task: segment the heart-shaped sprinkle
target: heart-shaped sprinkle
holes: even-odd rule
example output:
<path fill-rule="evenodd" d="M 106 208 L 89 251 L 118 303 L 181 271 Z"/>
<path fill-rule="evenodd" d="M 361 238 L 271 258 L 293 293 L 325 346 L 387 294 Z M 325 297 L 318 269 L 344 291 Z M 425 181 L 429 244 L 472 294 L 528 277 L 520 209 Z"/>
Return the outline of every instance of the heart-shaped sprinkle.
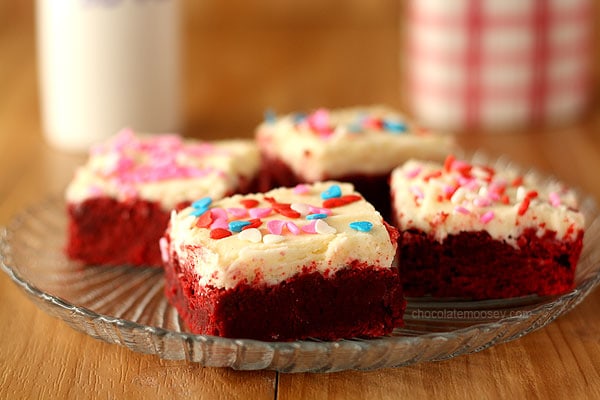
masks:
<path fill-rule="evenodd" d="M 308 214 L 309 212 L 309 208 L 310 206 L 304 203 L 292 203 L 290 207 L 291 207 L 291 209 L 299 213 L 303 216 Z"/>
<path fill-rule="evenodd" d="M 221 218 L 215 218 L 210 226 L 211 229 L 223 229 L 228 230 L 229 228 L 228 222 L 227 219 Z"/>
<path fill-rule="evenodd" d="M 273 209 L 278 213 L 289 218 L 300 218 L 302 215 L 298 212 L 291 209 L 291 205 L 290 204 L 280 203 L 274 203 L 273 205 Z"/>
<path fill-rule="evenodd" d="M 329 208 L 317 207 L 311 205 L 310 207 L 309 205 L 309 213 L 314 214 L 325 214 L 329 216 L 332 215 L 332 211 Z"/>
<path fill-rule="evenodd" d="M 258 243 L 262 241 L 262 236 L 261 231 L 255 228 L 251 228 L 249 229 L 245 229 L 241 231 L 238 235 L 239 239 L 247 241 L 254 243 Z"/>
<path fill-rule="evenodd" d="M 240 204 L 244 207 L 250 209 L 255 207 L 259 205 L 259 201 L 254 199 L 242 199 L 241 201 L 240 199 Z"/>
<path fill-rule="evenodd" d="M 286 224 L 287 229 L 292 233 L 292 234 L 297 235 L 300 233 L 300 228 L 294 223 L 290 221 L 286 222 Z"/>
<path fill-rule="evenodd" d="M 267 227 L 268 231 L 272 234 L 279 235 L 281 235 L 283 227 L 285 223 L 285 221 L 279 220 L 272 220 L 267 222 Z"/>
<path fill-rule="evenodd" d="M 213 217 L 211 212 L 206 212 L 200 216 L 197 220 L 195 225 L 199 228 L 206 228 L 210 227 L 213 221 Z"/>
<path fill-rule="evenodd" d="M 225 209 L 218 207 L 214 208 L 212 208 L 211 211 L 213 218 L 214 219 L 223 219 L 227 220 L 228 216 L 227 212 Z"/>
<path fill-rule="evenodd" d="M 275 234 L 265 234 L 262 239 L 265 244 L 272 244 L 282 242 L 285 238 L 284 236 Z"/>
<path fill-rule="evenodd" d="M 245 221 L 237 220 L 238 221 L 233 221 L 229 222 L 228 226 L 230 231 L 235 232 L 241 232 L 243 227 L 244 227 L 251 224 L 250 223 L 249 221 Z"/>
<path fill-rule="evenodd" d="M 204 197 L 204 198 L 194 201 L 191 205 L 193 208 L 198 209 L 207 209 L 212 203 L 212 199 L 209 197 Z"/>
<path fill-rule="evenodd" d="M 308 220 L 321 219 L 327 218 L 328 215 L 323 213 L 317 213 L 315 214 L 310 214 L 306 216 L 307 221 Z"/>
<path fill-rule="evenodd" d="M 326 208 L 332 208 L 339 207 L 358 201 L 362 199 L 362 197 L 357 195 L 345 195 L 339 198 L 334 198 L 328 199 L 323 201 L 323 207 Z"/>
<path fill-rule="evenodd" d="M 337 198 L 341 197 L 342 193 L 341 189 L 339 185 L 331 185 L 330 187 L 321 193 L 321 198 L 324 200 L 330 199 Z"/>
<path fill-rule="evenodd" d="M 232 235 L 232 234 L 229 230 L 220 228 L 214 228 L 216 229 L 212 229 L 210 233 L 210 237 L 213 239 L 221 239 Z"/>
<path fill-rule="evenodd" d="M 253 208 L 249 210 L 249 215 L 253 218 L 264 218 L 271 214 L 272 210 L 274 210 L 270 207 L 264 208 L 260 208 L 256 207 L 258 208 Z"/>
<path fill-rule="evenodd" d="M 364 232 L 368 232 L 372 230 L 373 225 L 371 222 L 367 221 L 354 221 L 349 224 L 350 228 L 357 231 Z"/>
<path fill-rule="evenodd" d="M 313 234 L 317 233 L 315 227 L 317 220 L 312 220 L 311 222 L 303 226 L 302 226 L 301 230 L 306 233 Z"/>
<path fill-rule="evenodd" d="M 247 216 L 248 216 L 248 210 L 244 208 L 234 207 L 232 208 L 227 208 L 227 212 L 232 216 L 235 218 L 243 218 Z"/>
<path fill-rule="evenodd" d="M 191 215 L 195 217 L 199 217 L 206 213 L 209 210 L 206 208 L 193 208 L 189 215 Z"/>
<path fill-rule="evenodd" d="M 262 225 L 262 221 L 259 219 L 252 219 L 248 222 L 250 222 L 250 224 L 243 227 L 242 230 L 250 229 L 253 228 L 257 228 L 261 226 Z"/>
<path fill-rule="evenodd" d="M 333 227 L 328 224 L 323 220 L 319 219 L 320 220 L 316 220 L 315 227 L 315 231 L 320 234 L 333 234 L 337 232 L 337 230 Z"/>
<path fill-rule="evenodd" d="M 295 186 L 292 193 L 300 195 L 309 193 L 310 189 L 308 185 L 304 184 L 299 184 Z"/>

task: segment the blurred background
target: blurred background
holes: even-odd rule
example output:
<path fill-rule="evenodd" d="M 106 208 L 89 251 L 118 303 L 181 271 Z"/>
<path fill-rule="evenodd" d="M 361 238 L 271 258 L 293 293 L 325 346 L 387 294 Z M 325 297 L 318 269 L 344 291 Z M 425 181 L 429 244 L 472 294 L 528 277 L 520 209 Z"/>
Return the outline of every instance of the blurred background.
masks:
<path fill-rule="evenodd" d="M 250 136 L 267 108 L 282 112 L 314 108 L 319 106 L 336 107 L 360 104 L 383 103 L 403 108 L 405 91 L 401 85 L 401 60 L 400 37 L 404 12 L 401 1 L 383 0 L 370 1 L 356 0 L 306 0 L 301 2 L 268 0 L 259 2 L 202 0 L 181 0 L 183 51 L 182 133 L 194 137 Z M 0 89 L 4 92 L 0 100 L 11 104 L 1 109 L 31 115 L 31 130 L 40 131 L 40 112 L 31 109 L 30 96 L 36 94 L 39 84 L 32 59 L 36 60 L 35 17 L 35 2 L 31 0 L 0 1 Z M 595 102 L 598 96 L 598 74 L 600 62 L 600 36 L 594 32 L 594 76 L 592 93 Z"/>

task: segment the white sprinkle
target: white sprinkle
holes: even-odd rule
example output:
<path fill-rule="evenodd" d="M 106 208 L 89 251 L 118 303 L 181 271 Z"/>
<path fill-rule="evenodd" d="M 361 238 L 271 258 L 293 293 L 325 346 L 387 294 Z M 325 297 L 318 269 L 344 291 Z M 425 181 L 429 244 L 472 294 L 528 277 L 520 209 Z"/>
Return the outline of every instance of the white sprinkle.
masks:
<path fill-rule="evenodd" d="M 454 193 L 450 199 L 453 204 L 458 204 L 462 203 L 465 198 L 465 196 L 467 192 L 465 188 L 461 187 L 459 187 Z"/>
<path fill-rule="evenodd" d="M 332 234 L 337 232 L 336 229 L 328 224 L 324 220 L 320 219 L 318 219 L 315 224 L 315 231 L 320 234 Z"/>
<path fill-rule="evenodd" d="M 526 189 L 522 186 L 519 186 L 517 189 L 516 194 L 516 198 L 517 202 L 518 202 L 522 201 L 525 197 L 527 192 L 526 193 Z"/>
<path fill-rule="evenodd" d="M 265 244 L 270 244 L 282 242 L 284 240 L 284 236 L 283 235 L 269 234 L 265 234 L 262 239 Z"/>
<path fill-rule="evenodd" d="M 262 238 L 262 236 L 261 231 L 256 228 L 249 228 L 241 231 L 238 235 L 239 239 L 248 241 L 253 243 L 257 243 L 261 242 Z"/>
<path fill-rule="evenodd" d="M 475 166 L 471 171 L 472 175 L 481 180 L 483 180 L 489 177 L 489 172 L 484 169 L 477 166 Z"/>
<path fill-rule="evenodd" d="M 310 213 L 310 207 L 308 204 L 302 203 L 292 203 L 290 207 L 293 210 L 299 213 L 303 216 L 304 216 Z"/>

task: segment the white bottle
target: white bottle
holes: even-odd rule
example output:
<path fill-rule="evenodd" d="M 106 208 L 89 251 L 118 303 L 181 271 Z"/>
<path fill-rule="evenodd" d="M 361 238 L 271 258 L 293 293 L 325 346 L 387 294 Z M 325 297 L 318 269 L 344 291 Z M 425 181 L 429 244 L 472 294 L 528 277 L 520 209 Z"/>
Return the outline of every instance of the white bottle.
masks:
<path fill-rule="evenodd" d="M 105 139 L 124 127 L 146 132 L 177 132 L 180 128 L 180 0 L 37 0 L 37 30 L 41 105 L 44 134 L 51 145 L 64 150 L 85 151 L 93 144 Z"/>

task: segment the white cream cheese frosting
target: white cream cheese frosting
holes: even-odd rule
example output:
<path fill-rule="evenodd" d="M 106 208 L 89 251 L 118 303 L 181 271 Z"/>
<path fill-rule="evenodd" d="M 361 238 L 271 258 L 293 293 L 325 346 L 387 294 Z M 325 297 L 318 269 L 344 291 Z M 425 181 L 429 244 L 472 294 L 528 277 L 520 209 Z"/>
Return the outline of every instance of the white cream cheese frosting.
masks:
<path fill-rule="evenodd" d="M 124 129 L 108 141 L 92 148 L 87 163 L 78 169 L 65 194 L 68 203 L 78 203 L 94 197 L 111 197 L 120 201 L 137 198 L 160 203 L 163 209 L 169 210 L 181 202 L 188 201 L 205 196 L 219 198 L 237 191 L 241 178 L 251 181 L 258 172 L 260 161 L 259 151 L 252 140 L 232 140 L 208 142 L 185 139 L 173 134 L 155 135 L 140 135 L 129 129 Z"/>
<path fill-rule="evenodd" d="M 281 116 L 271 116 L 256 128 L 256 138 L 261 150 L 267 157 L 280 159 L 305 180 L 311 182 L 328 179 L 334 179 L 349 175 L 358 174 L 376 175 L 389 173 L 392 169 L 410 158 L 416 158 L 441 161 L 455 146 L 452 136 L 432 133 L 408 120 L 405 116 L 387 107 L 381 106 L 341 108 L 335 110 L 319 109 L 307 115 L 297 113 Z"/>
<path fill-rule="evenodd" d="M 556 239 L 573 240 L 584 227 L 584 216 L 578 209 L 578 200 L 574 192 L 559 182 L 543 180 L 534 173 L 522 174 L 517 168 L 503 168 L 496 170 L 491 166 L 471 163 L 449 156 L 444 164 L 414 160 L 410 160 L 392 172 L 391 186 L 395 219 L 400 230 L 416 229 L 427 233 L 441 242 L 448 236 L 462 232 L 487 231 L 493 239 L 502 240 L 516 247 L 518 238 L 525 229 L 534 228 L 540 237 L 549 232 L 556 232 Z"/>
<path fill-rule="evenodd" d="M 379 268 L 391 268 L 397 245 L 392 241 L 380 214 L 364 198 L 354 191 L 352 184 L 332 182 L 322 182 L 312 185 L 300 185 L 295 188 L 280 188 L 265 193 L 234 196 L 212 202 L 208 199 L 202 199 L 177 213 L 173 210 L 168 231 L 169 242 L 164 238 L 160 241 L 164 258 L 175 255 L 186 268 L 194 268 L 200 284 L 229 289 L 241 282 L 276 284 L 304 271 L 332 274 L 354 262 Z"/>

